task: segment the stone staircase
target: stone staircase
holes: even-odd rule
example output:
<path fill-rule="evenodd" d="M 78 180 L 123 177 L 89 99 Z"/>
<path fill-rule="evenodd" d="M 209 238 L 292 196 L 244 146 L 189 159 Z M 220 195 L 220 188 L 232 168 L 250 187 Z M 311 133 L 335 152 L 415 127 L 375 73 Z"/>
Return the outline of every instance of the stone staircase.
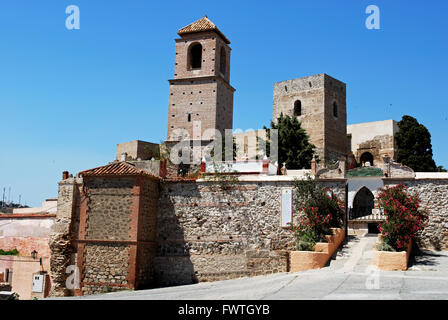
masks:
<path fill-rule="evenodd" d="M 377 239 L 377 235 L 372 235 L 368 234 L 364 236 L 354 235 L 349 235 L 338 250 L 333 255 L 329 262 L 329 264 L 326 268 L 330 271 L 337 272 L 364 272 L 365 270 L 370 264 L 373 252 Z"/>

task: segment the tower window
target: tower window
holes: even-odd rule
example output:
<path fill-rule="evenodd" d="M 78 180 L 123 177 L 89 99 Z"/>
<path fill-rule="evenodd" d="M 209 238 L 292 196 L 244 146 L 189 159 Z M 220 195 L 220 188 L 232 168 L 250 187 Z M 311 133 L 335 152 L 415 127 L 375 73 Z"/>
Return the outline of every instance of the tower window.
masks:
<path fill-rule="evenodd" d="M 294 107 L 294 116 L 301 116 L 302 114 L 302 109 L 301 102 L 302 101 L 298 100 L 296 102 L 295 100 Z"/>
<path fill-rule="evenodd" d="M 221 47 L 220 58 L 220 71 L 224 76 L 226 72 L 226 55 L 225 48 L 223 47 Z"/>
<path fill-rule="evenodd" d="M 202 60 L 202 45 L 199 43 L 195 43 L 190 46 L 190 48 L 188 54 L 188 65 L 190 69 L 197 69 L 201 68 Z"/>
<path fill-rule="evenodd" d="M 188 117 L 188 122 L 191 122 L 191 115 L 189 112 L 187 119 Z"/>
<path fill-rule="evenodd" d="M 333 105 L 333 116 L 337 118 L 338 116 L 338 106 L 336 102 L 334 102 Z"/>

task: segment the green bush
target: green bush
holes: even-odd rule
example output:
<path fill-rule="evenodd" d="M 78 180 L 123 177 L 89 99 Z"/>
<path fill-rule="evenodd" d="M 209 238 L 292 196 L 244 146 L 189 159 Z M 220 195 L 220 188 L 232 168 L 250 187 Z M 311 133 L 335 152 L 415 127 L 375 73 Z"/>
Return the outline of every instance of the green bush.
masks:
<path fill-rule="evenodd" d="M 384 210 L 385 217 L 385 221 L 379 224 L 379 230 L 382 235 L 382 244 L 380 251 L 401 251 L 405 250 L 407 243 L 414 238 L 418 231 L 422 230 L 427 216 L 425 210 L 420 209 L 420 199 L 418 194 L 412 195 L 409 194 L 406 186 L 400 184 L 393 187 L 388 187 L 381 189 L 378 198 L 379 207 Z"/>
<path fill-rule="evenodd" d="M 309 177 L 307 180 L 295 180 L 294 197 L 294 212 L 298 212 L 298 217 L 291 226 L 295 236 L 297 250 L 302 251 L 314 251 L 315 244 L 318 242 L 326 242 L 326 235 L 332 235 L 331 228 L 342 228 L 344 221 L 344 203 L 327 188 L 323 188 L 314 180 Z"/>
<path fill-rule="evenodd" d="M 19 255 L 19 251 L 16 249 L 5 251 L 1 249 L 0 250 L 0 255 L 8 255 L 15 256 Z"/>

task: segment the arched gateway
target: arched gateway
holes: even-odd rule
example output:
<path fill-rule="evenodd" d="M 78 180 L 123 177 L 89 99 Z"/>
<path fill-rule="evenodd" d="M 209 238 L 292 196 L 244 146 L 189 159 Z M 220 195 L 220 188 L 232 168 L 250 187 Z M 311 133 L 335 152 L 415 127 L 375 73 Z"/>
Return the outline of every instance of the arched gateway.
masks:
<path fill-rule="evenodd" d="M 366 187 L 362 187 L 357 193 L 355 197 L 353 202 L 353 206 L 350 219 L 354 219 L 368 216 L 372 214 L 372 209 L 374 209 L 374 196 L 372 192 L 367 188 Z"/>

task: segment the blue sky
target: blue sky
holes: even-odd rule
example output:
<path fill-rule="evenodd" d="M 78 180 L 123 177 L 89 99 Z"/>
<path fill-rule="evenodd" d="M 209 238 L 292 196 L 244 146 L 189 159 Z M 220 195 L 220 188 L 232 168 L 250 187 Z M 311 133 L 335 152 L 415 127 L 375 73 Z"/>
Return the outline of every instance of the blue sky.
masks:
<path fill-rule="evenodd" d="M 57 197 L 57 184 L 64 169 L 73 173 L 114 161 L 116 144 L 137 139 L 159 143 L 166 138 L 168 98 L 168 79 L 173 78 L 174 60 L 174 42 L 179 28 L 207 15 L 232 42 L 231 83 L 236 89 L 234 100 L 234 128 L 258 128 L 269 124 L 272 114 L 272 91 L 274 82 L 325 72 L 347 84 L 348 124 L 389 119 L 400 120 L 403 114 L 413 115 L 431 131 L 435 163 L 448 167 L 448 149 L 445 145 L 448 122 L 448 104 L 446 99 L 448 62 L 447 57 L 448 2 L 431 0 L 421 1 L 384 0 L 248 1 L 217 1 L 69 0 L 2 0 L 0 4 L 0 113 L 1 124 L 0 161 L 0 187 L 11 187 L 12 199 L 17 202 L 20 193 L 23 202 L 35 206 L 46 198 Z M 369 30 L 365 27 L 366 7 L 372 3 L 380 8 L 381 30 Z M 66 7 L 73 4 L 80 8 L 81 30 L 66 30 Z"/>

